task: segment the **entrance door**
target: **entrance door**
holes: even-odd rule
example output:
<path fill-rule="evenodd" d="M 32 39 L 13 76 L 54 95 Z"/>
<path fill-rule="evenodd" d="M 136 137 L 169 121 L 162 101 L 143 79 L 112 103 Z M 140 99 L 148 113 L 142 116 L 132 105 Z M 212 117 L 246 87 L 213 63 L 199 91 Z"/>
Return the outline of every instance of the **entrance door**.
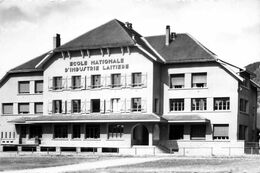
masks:
<path fill-rule="evenodd" d="M 135 127 L 134 128 L 132 132 L 132 145 L 148 145 L 149 143 L 149 133 L 147 128 L 143 125 L 138 125 Z"/>

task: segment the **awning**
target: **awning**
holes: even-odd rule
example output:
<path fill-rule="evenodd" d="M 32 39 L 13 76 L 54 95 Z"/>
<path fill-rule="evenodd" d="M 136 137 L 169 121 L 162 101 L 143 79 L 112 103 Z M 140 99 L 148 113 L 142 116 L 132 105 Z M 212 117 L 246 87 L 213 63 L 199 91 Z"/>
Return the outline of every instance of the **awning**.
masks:
<path fill-rule="evenodd" d="M 28 117 L 24 117 L 16 119 L 9 121 L 9 122 L 17 124 L 26 124 L 45 123 L 65 123 L 86 122 L 101 122 L 99 123 L 106 122 L 157 122 L 164 121 L 164 119 L 157 115 L 153 114 L 147 114 L 134 113 L 130 114 L 98 114 L 78 115 L 50 115 L 46 116 Z"/>
<path fill-rule="evenodd" d="M 207 119 L 201 116 L 197 115 L 164 115 L 161 117 L 165 119 L 170 123 L 197 123 L 206 123 L 210 121 L 210 120 Z"/>

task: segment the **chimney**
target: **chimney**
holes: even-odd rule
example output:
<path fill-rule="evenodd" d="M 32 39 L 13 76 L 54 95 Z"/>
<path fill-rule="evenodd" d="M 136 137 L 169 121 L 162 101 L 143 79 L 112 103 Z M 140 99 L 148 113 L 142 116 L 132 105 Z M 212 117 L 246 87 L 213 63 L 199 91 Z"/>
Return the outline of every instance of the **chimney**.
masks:
<path fill-rule="evenodd" d="M 57 35 L 53 37 L 53 49 L 54 49 L 60 46 L 61 41 L 60 36 L 60 34 L 55 34 Z"/>
<path fill-rule="evenodd" d="M 170 27 L 168 24 L 166 27 L 165 43 L 165 44 L 167 47 L 170 43 Z"/>
<path fill-rule="evenodd" d="M 125 23 L 126 27 L 131 30 L 132 28 L 132 23 L 126 22 Z"/>

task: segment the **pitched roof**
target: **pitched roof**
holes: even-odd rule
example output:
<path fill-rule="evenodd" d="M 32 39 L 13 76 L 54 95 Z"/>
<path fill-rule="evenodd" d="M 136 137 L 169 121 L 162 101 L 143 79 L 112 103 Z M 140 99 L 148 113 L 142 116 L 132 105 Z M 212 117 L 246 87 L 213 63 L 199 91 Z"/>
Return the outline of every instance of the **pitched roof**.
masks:
<path fill-rule="evenodd" d="M 136 35 L 137 36 L 141 36 L 141 35 L 132 29 L 127 28 L 124 23 L 121 22 L 116 19 L 114 19 L 86 33 L 59 47 L 54 51 L 71 50 L 87 49 L 102 48 L 117 47 L 128 46 L 132 46 L 136 43 L 135 42 L 132 38 L 132 34 Z"/>
<path fill-rule="evenodd" d="M 153 36 L 145 37 L 145 38 L 148 42 L 166 61 L 166 63 L 173 63 L 194 62 L 198 62 L 215 61 L 215 55 L 214 53 L 210 51 L 197 41 L 193 38 L 187 34 L 176 34 L 176 37 L 174 41 L 173 39 L 167 47 L 165 44 L 165 35 Z"/>
<path fill-rule="evenodd" d="M 16 119 L 10 121 L 8 122 L 19 123 L 43 123 L 68 122 L 66 121 L 73 122 L 73 121 L 80 122 L 107 122 L 111 121 L 130 122 L 128 121 L 135 122 L 145 122 L 154 121 L 158 122 L 162 119 L 158 116 L 153 114 L 134 114 L 136 113 L 127 115 L 121 114 L 112 114 L 108 115 L 100 114 L 80 115 L 70 115 L 66 116 L 62 115 L 40 116 L 34 117 L 24 117 Z"/>

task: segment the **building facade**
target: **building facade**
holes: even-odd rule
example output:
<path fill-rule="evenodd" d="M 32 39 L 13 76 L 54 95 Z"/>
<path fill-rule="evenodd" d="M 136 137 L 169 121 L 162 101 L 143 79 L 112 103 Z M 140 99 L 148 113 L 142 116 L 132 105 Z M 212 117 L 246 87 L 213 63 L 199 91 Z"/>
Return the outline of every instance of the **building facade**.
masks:
<path fill-rule="evenodd" d="M 253 74 L 237 67 L 238 73 L 233 71 L 234 66 L 218 59 L 217 56 L 189 35 L 172 33 L 169 26 L 166 27 L 166 35 L 144 37 L 134 30 L 131 23 L 123 23 L 115 19 L 96 28 L 84 34 L 65 44 L 60 45 L 60 37 L 58 33 L 54 39 L 54 49 L 11 70 L 1 80 L 0 93 L 1 103 L 0 130 L 1 150 L 5 151 L 13 147 L 19 151 L 34 150 L 39 151 L 114 152 L 125 154 L 154 154 L 158 153 L 193 154 L 243 154 L 246 142 L 255 142 L 257 138 L 256 118 L 257 92 L 257 85 L 249 79 Z"/>

